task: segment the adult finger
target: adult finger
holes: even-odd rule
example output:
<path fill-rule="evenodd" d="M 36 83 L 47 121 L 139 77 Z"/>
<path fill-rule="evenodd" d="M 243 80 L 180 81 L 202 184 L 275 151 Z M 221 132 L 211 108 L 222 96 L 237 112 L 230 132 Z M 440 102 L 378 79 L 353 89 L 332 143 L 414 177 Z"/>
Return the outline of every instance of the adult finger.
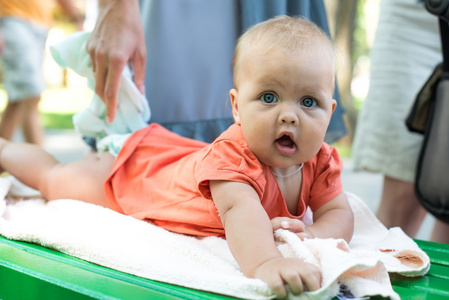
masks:
<path fill-rule="evenodd" d="M 114 120 L 117 108 L 118 108 L 118 96 L 121 80 L 121 75 L 123 70 L 126 63 L 121 57 L 111 57 L 109 63 L 108 70 L 105 83 L 104 92 L 104 99 L 106 106 L 106 119 L 109 124 Z"/>
<path fill-rule="evenodd" d="M 106 80 L 108 72 L 108 62 L 106 61 L 106 57 L 104 53 L 99 49 L 95 52 L 95 56 L 92 61 L 94 61 L 96 66 L 95 71 L 95 92 L 107 105 L 107 102 L 105 98 L 105 88 Z"/>
<path fill-rule="evenodd" d="M 135 84 L 141 93 L 144 94 L 145 92 L 145 77 L 146 55 L 146 50 L 144 49 L 138 52 L 133 56 L 132 63 L 134 75 L 133 79 Z"/>
<path fill-rule="evenodd" d="M 96 56 L 97 38 L 96 34 L 92 33 L 89 37 L 86 43 L 86 50 L 88 53 L 90 57 L 92 68 L 92 69 L 95 74 L 96 68 Z"/>

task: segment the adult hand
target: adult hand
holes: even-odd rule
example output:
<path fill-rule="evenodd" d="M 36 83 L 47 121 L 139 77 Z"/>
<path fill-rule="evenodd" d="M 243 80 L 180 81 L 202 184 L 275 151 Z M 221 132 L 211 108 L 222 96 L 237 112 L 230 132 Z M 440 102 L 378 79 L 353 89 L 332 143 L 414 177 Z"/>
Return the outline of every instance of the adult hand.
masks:
<path fill-rule="evenodd" d="M 120 87 L 121 75 L 126 63 L 130 62 L 134 73 L 134 82 L 141 93 L 144 93 L 144 87 L 146 56 L 146 51 L 143 28 L 140 15 L 139 6 L 137 0 L 99 0 L 99 15 L 94 29 L 87 42 L 87 50 L 91 59 L 96 82 L 95 91 L 106 105 L 106 119 L 109 123 L 113 121 L 116 113 L 119 88 Z"/>

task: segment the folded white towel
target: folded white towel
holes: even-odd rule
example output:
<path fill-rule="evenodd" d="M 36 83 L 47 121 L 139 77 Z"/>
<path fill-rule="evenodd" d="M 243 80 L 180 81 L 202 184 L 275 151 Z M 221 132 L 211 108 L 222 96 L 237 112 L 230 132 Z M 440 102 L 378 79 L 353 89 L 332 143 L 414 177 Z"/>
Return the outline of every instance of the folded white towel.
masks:
<path fill-rule="evenodd" d="M 20 201 L 6 205 L 3 212 L 0 209 L 0 234 L 11 239 L 34 242 L 86 260 L 104 266 L 142 277 L 195 289 L 247 299 L 268 299 L 274 298 L 267 285 L 260 280 L 247 278 L 240 270 L 227 245 L 225 240 L 215 237 L 198 238 L 174 233 L 108 209 L 74 200 L 59 200 L 48 202 L 37 199 Z M 354 296 L 380 295 L 392 299 L 400 299 L 391 287 L 388 272 L 396 272 L 406 276 L 420 276 L 426 273 L 430 265 L 428 256 L 408 237 L 398 228 L 387 230 L 375 217 L 361 199 L 352 194 L 348 194 L 348 198 L 355 215 L 355 231 L 353 239 L 349 246 L 344 240 L 328 239 L 313 239 L 302 241 L 293 233 L 283 230 L 276 231 L 275 236 L 278 247 L 284 256 L 301 258 L 319 266 L 322 271 L 322 288 L 317 291 L 303 293 L 299 296 L 290 295 L 290 299 L 330 299 L 337 295 L 340 283 L 344 283 Z M 6 179 L 0 178 L 0 197 L 4 195 L 9 187 Z"/>

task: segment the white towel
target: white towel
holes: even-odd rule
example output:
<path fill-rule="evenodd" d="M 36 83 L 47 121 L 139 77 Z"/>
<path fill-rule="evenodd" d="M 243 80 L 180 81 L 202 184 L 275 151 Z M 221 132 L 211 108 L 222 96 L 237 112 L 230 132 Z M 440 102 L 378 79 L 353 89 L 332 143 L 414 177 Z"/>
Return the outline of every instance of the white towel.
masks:
<path fill-rule="evenodd" d="M 10 180 L 0 177 L 0 234 L 11 239 L 33 242 L 91 262 L 141 277 L 195 289 L 247 299 L 269 299 L 274 298 L 267 285 L 261 280 L 247 278 L 240 270 L 229 249 L 226 241 L 216 237 L 199 238 L 173 233 L 139 220 L 118 213 L 108 209 L 74 200 L 59 200 L 48 202 L 41 199 L 25 200 L 10 202 L 5 206 L 3 197 L 10 186 Z M 398 295 L 394 292 L 390 283 L 388 272 L 393 272 L 408 276 L 422 276 L 428 271 L 430 264 L 428 256 L 408 237 L 398 228 L 387 230 L 375 217 L 364 203 L 356 196 L 348 193 L 348 198 L 355 215 L 355 234 L 349 246 L 344 240 L 330 239 L 313 239 L 302 241 L 293 233 L 283 230 L 275 231 L 276 242 L 282 254 L 287 257 L 298 257 L 319 266 L 322 271 L 322 288 L 317 291 L 303 293 L 298 296 L 290 295 L 290 299 L 330 299 L 337 295 L 340 283 L 344 283 L 355 297 L 361 297 L 369 295 L 380 295 L 392 299 L 399 299 Z"/>

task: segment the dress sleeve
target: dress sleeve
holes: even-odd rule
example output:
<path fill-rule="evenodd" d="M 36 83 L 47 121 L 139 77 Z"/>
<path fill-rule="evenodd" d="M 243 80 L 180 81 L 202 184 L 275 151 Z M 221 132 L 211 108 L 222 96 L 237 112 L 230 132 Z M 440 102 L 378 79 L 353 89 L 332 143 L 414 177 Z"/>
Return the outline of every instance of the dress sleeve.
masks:
<path fill-rule="evenodd" d="M 263 172 L 263 169 L 261 164 L 247 146 L 243 145 L 231 140 L 223 140 L 211 145 L 210 149 L 201 161 L 197 169 L 198 175 L 198 189 L 202 196 L 211 200 L 211 195 L 209 185 L 209 180 L 221 180 L 241 182 L 251 185 L 255 190 L 261 200 L 266 182 Z"/>
<path fill-rule="evenodd" d="M 340 194 L 343 190 L 341 179 L 341 174 L 343 167 L 342 161 L 336 149 L 326 144 L 324 144 L 317 156 L 316 167 L 313 178 L 313 182 L 311 185 L 310 196 L 308 206 L 314 211 Z"/>

